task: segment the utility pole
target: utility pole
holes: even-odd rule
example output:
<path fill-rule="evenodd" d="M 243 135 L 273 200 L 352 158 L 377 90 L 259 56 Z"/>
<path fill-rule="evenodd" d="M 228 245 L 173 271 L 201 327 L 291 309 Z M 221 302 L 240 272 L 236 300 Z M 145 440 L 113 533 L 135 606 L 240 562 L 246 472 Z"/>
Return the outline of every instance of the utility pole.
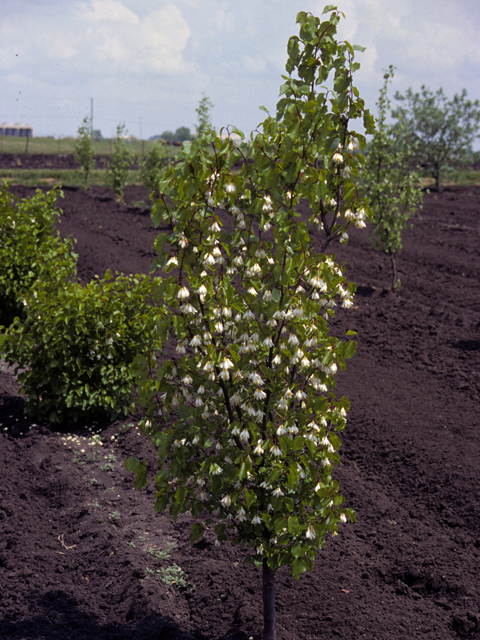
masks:
<path fill-rule="evenodd" d="M 91 98 L 90 101 L 90 112 L 91 132 L 91 136 L 93 136 L 93 98 Z"/>

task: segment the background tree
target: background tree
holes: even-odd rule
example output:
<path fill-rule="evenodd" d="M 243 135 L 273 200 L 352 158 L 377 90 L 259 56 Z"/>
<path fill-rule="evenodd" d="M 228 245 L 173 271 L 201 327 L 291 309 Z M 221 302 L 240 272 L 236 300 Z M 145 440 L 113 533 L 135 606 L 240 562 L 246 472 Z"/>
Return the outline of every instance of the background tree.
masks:
<path fill-rule="evenodd" d="M 162 133 L 159 137 L 168 142 L 181 142 L 189 140 L 192 138 L 190 129 L 187 127 L 180 127 L 174 132 L 167 130 Z"/>
<path fill-rule="evenodd" d="M 192 136 L 191 133 L 190 128 L 183 126 L 178 128 L 177 128 L 174 135 L 175 135 L 175 140 L 179 142 L 183 142 L 186 141 L 191 140 Z"/>
<path fill-rule="evenodd" d="M 107 171 L 110 184 L 113 191 L 119 198 L 122 198 L 128 175 L 128 171 L 134 159 L 134 153 L 129 147 L 129 142 L 126 136 L 126 131 L 125 124 L 121 124 L 117 126 L 116 137 L 113 143 L 113 153 L 110 158 Z"/>
<path fill-rule="evenodd" d="M 354 48 L 335 39 L 340 13 L 330 5 L 331 16 L 323 21 L 302 11 L 297 17 L 301 33 L 288 41 L 287 71 L 275 117 L 268 116 L 248 143 L 237 147 L 231 137 L 206 135 L 184 145 L 183 158 L 167 170 L 153 214 L 154 224 L 167 224 L 174 232 L 157 236 L 158 267 L 172 273 L 160 282 L 156 294 L 162 310 L 158 323 L 160 346 L 170 335 L 178 353 L 172 358 L 171 344 L 136 359 L 139 399 L 148 409 L 148 418 L 141 427 L 158 449 L 159 468 L 155 474 L 156 510 L 169 512 L 173 518 L 187 511 L 199 520 L 192 526 L 191 541 L 199 540 L 205 530 L 205 512 L 214 518 L 217 541 L 243 545 L 251 550 L 250 560 L 263 567 L 264 639 L 275 638 L 274 576 L 276 568 L 287 564 L 296 578 L 312 567 L 328 533 L 336 535 L 339 523 L 355 517 L 353 511 L 345 506 L 332 470 L 339 462 L 340 437 L 349 405 L 347 398 L 336 399 L 334 373 L 354 353 L 355 343 L 328 335 L 336 301 L 350 308 L 354 289 L 326 249 L 333 241 L 345 238 L 349 225 L 365 226 L 366 212 L 354 186 L 363 156 L 352 151 L 356 144 L 365 145 L 363 136 L 349 129 L 349 119 L 361 118 L 368 133 L 374 123 L 352 83 Z M 137 488 L 147 484 L 147 465 L 131 457 L 126 468 L 135 472 Z M 296 205 L 308 198 L 311 213 L 302 219 Z M 216 208 L 225 209 L 230 220 L 225 228 Z M 229 131 L 245 139 L 244 133 L 233 128 Z M 330 77 L 335 91 L 324 88 Z M 241 161 L 241 172 L 232 170 Z"/>
<path fill-rule="evenodd" d="M 214 106 L 210 99 L 203 94 L 199 104 L 195 110 L 197 114 L 197 123 L 195 127 L 197 137 L 200 137 L 212 132 L 216 132 L 211 121 L 211 111 Z"/>
<path fill-rule="evenodd" d="M 425 174 L 433 177 L 438 191 L 442 191 L 442 180 L 450 173 L 467 162 L 472 150 L 472 143 L 479 136 L 480 126 L 480 102 L 477 100 L 473 102 L 467 99 L 467 92 L 465 88 L 450 101 L 444 93 L 442 88 L 434 92 L 422 85 L 420 93 L 414 93 L 410 87 L 404 96 L 397 92 L 394 97 L 403 104 L 392 112 L 393 117 L 397 119 L 407 145 L 414 147 L 417 166 L 423 168 Z"/>
<path fill-rule="evenodd" d="M 85 177 L 85 188 L 87 188 L 90 174 L 95 166 L 95 159 L 93 145 L 93 139 L 91 130 L 90 119 L 86 116 L 78 130 L 78 137 L 75 143 L 75 155 L 78 162 L 83 170 Z"/>
<path fill-rule="evenodd" d="M 409 220 L 421 204 L 423 196 L 420 174 L 412 168 L 416 147 L 411 145 L 411 138 L 405 131 L 406 126 L 402 120 L 395 125 L 388 124 L 386 120 L 390 105 L 388 94 L 388 84 L 394 76 L 394 67 L 390 66 L 384 77 L 384 83 L 377 103 L 378 115 L 376 122 L 376 130 L 366 149 L 366 160 L 362 176 L 362 190 L 369 203 L 372 213 L 373 235 L 371 239 L 375 247 L 384 250 L 390 258 L 392 270 L 391 291 L 399 286 L 400 282 L 397 275 L 395 256 L 402 248 L 401 235 L 406 228 Z"/>

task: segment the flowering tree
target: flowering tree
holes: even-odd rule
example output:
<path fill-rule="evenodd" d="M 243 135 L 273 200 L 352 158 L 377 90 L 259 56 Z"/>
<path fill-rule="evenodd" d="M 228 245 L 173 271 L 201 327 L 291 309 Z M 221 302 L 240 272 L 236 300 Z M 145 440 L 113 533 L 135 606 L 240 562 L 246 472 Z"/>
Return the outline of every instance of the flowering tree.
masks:
<path fill-rule="evenodd" d="M 366 212 L 354 186 L 362 156 L 355 151 L 365 138 L 349 129 L 350 120 L 361 117 L 368 132 L 374 123 L 352 83 L 354 48 L 334 38 L 341 13 L 330 5 L 325 21 L 304 12 L 297 14 L 300 34 L 289 39 L 287 69 L 275 118 L 269 115 L 248 143 L 237 148 L 230 137 L 216 137 L 213 133 L 183 145 L 183 160 L 167 170 L 153 214 L 154 223 L 167 222 L 173 233 L 157 236 L 158 266 L 170 274 L 158 286 L 157 297 L 164 311 L 159 324 L 160 343 L 173 338 L 178 356 L 164 360 L 161 349 L 136 359 L 139 399 L 150 411 L 142 429 L 159 450 L 159 469 L 155 476 L 156 509 L 173 517 L 190 512 L 197 520 L 191 529 L 191 541 L 198 540 L 213 519 L 218 544 L 228 541 L 251 548 L 249 559 L 263 567 L 264 638 L 275 638 L 274 571 L 287 564 L 295 577 L 313 568 L 315 556 L 328 533 L 336 534 L 339 523 L 355 516 L 345 505 L 332 471 L 339 462 L 340 432 L 344 427 L 350 402 L 333 394 L 334 374 L 354 352 L 355 342 L 329 336 L 328 324 L 337 302 L 347 309 L 351 305 L 355 286 L 347 283 L 340 268 L 326 251 L 332 241 L 346 239 L 349 225 L 365 226 Z M 130 457 L 126 467 L 135 473 L 137 488 L 147 483 L 146 464 Z M 302 219 L 296 205 L 308 198 L 310 214 Z M 231 169 L 240 160 L 243 166 L 238 174 Z M 233 128 L 228 131 L 246 137 Z"/>
<path fill-rule="evenodd" d="M 406 229 L 410 219 L 422 202 L 423 196 L 420 174 L 412 168 L 412 160 L 417 152 L 400 121 L 392 126 L 386 122 L 390 101 L 388 97 L 388 84 L 394 76 L 394 67 L 390 66 L 384 77 L 384 83 L 377 103 L 378 113 L 375 132 L 367 147 L 366 160 L 361 182 L 362 191 L 368 200 L 373 214 L 371 218 L 374 232 L 372 240 L 375 247 L 383 250 L 389 256 L 392 269 L 391 290 L 393 291 L 401 284 L 397 274 L 395 255 L 402 249 L 402 232 Z"/>

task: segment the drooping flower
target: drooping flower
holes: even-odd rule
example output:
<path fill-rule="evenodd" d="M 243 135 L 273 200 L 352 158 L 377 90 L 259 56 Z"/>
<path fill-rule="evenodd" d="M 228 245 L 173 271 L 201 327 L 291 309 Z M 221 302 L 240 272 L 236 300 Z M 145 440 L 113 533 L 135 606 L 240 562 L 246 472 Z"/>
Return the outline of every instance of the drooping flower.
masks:
<path fill-rule="evenodd" d="M 219 365 L 221 369 L 226 371 L 234 367 L 234 365 L 232 361 L 227 357 L 226 357 Z"/>
<path fill-rule="evenodd" d="M 176 256 L 172 256 L 167 262 L 165 266 L 166 266 L 166 268 L 170 266 L 179 266 L 178 260 Z"/>
<path fill-rule="evenodd" d="M 223 469 L 216 463 L 212 463 L 210 466 L 210 471 L 209 469 L 210 475 L 220 475 L 223 473 Z"/>
<path fill-rule="evenodd" d="M 315 539 L 316 535 L 315 531 L 312 525 L 309 525 L 309 526 L 305 535 L 306 538 L 311 540 Z"/>
<path fill-rule="evenodd" d="M 186 299 L 189 297 L 190 293 L 188 289 L 184 286 L 178 291 L 177 296 L 177 298 L 180 299 Z"/>
<path fill-rule="evenodd" d="M 257 455 L 262 455 L 264 452 L 264 450 L 262 446 L 263 443 L 261 439 L 260 438 L 257 442 L 257 444 L 254 450 L 254 454 Z"/>
<path fill-rule="evenodd" d="M 240 434 L 240 440 L 242 440 L 244 442 L 248 442 L 248 441 L 250 437 L 249 431 L 245 428 Z"/>
<path fill-rule="evenodd" d="M 268 194 L 264 197 L 264 201 L 263 208 L 262 206 L 263 211 L 268 212 L 272 210 L 272 202 L 271 198 Z"/>
<path fill-rule="evenodd" d="M 191 303 L 187 303 L 180 306 L 179 309 L 180 312 L 186 314 L 197 314 L 197 310 L 195 308 Z"/>
<path fill-rule="evenodd" d="M 260 400 L 262 400 L 266 398 L 266 392 L 259 388 L 255 390 L 254 394 L 253 394 L 255 399 Z"/>
<path fill-rule="evenodd" d="M 239 522 L 242 522 L 246 520 L 246 513 L 243 507 L 244 506 L 241 506 L 237 513 L 237 518 Z"/>
<path fill-rule="evenodd" d="M 223 496 L 225 497 L 220 500 L 221 504 L 225 507 L 229 507 L 231 504 L 231 499 L 230 495 Z"/>
<path fill-rule="evenodd" d="M 337 165 L 339 165 L 343 163 L 344 159 L 342 153 L 339 152 L 341 151 L 336 151 L 333 156 L 333 162 Z"/>
<path fill-rule="evenodd" d="M 206 254 L 206 255 L 203 260 L 204 265 L 207 266 L 212 266 L 216 264 L 215 258 L 214 258 L 212 254 Z"/>

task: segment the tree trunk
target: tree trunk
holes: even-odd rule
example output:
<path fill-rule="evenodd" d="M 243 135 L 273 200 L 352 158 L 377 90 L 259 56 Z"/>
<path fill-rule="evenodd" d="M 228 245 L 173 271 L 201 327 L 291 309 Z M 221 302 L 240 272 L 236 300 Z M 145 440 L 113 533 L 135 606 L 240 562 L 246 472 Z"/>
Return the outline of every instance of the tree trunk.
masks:
<path fill-rule="evenodd" d="M 276 640 L 276 629 L 275 606 L 275 590 L 274 583 L 275 573 L 268 565 L 266 559 L 263 562 L 263 573 L 262 578 L 264 613 L 264 623 L 263 640 Z"/>
<path fill-rule="evenodd" d="M 442 185 L 440 179 L 440 168 L 435 163 L 434 171 L 435 183 L 437 192 L 442 192 Z"/>
<path fill-rule="evenodd" d="M 392 274 L 392 283 L 391 288 L 392 292 L 394 292 L 397 286 L 398 279 L 397 276 L 396 264 L 395 257 L 393 252 L 389 252 L 390 260 L 391 258 Z"/>

